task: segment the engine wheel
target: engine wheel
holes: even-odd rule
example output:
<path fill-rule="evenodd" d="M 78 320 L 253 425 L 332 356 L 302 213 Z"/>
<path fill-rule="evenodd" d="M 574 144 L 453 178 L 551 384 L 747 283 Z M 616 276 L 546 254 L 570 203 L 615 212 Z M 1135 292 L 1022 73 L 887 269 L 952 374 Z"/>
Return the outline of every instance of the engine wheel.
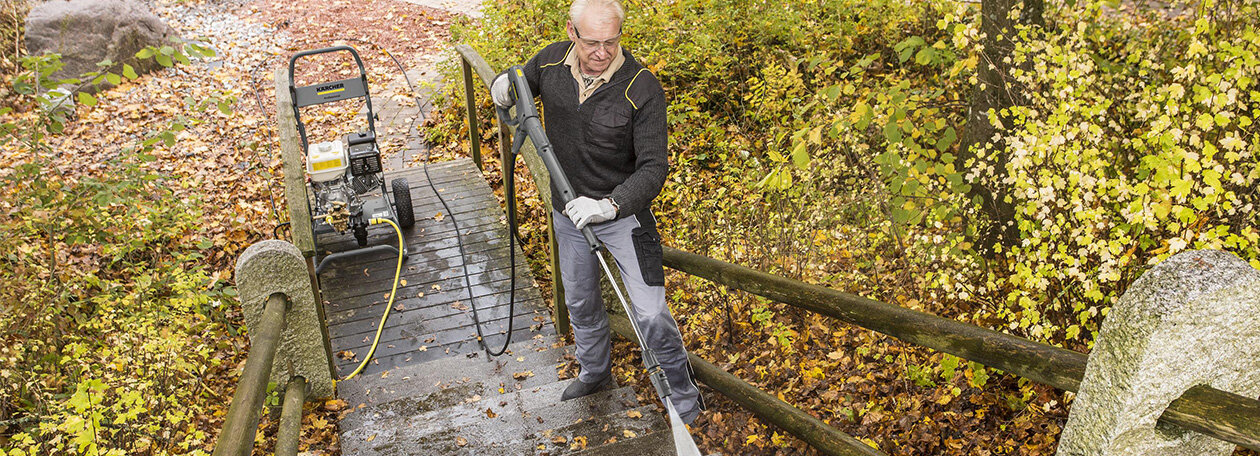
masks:
<path fill-rule="evenodd" d="M 401 228 L 410 228 L 414 225 L 415 220 L 409 185 L 405 178 L 394 179 L 391 183 L 393 194 L 395 210 L 398 219 L 397 222 Z"/>
<path fill-rule="evenodd" d="M 367 244 L 367 240 L 368 234 L 366 225 L 358 225 L 353 228 L 354 236 L 356 240 L 359 247 L 365 247 Z"/>

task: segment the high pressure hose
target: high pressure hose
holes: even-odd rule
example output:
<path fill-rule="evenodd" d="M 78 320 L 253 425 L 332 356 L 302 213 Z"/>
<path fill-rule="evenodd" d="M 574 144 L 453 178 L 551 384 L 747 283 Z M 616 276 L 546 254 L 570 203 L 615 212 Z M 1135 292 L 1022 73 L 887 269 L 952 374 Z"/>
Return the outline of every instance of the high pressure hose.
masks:
<path fill-rule="evenodd" d="M 398 252 L 399 252 L 393 284 L 385 310 L 383 313 L 370 349 L 367 355 L 354 371 L 346 377 L 339 381 L 344 381 L 353 378 L 361 372 L 372 358 L 377 347 L 383 330 L 384 325 L 392 309 L 400 279 L 403 259 L 403 254 L 405 246 L 401 230 L 397 224 L 392 220 L 385 218 L 373 218 L 368 223 L 372 225 L 382 223 L 387 223 L 394 228 L 399 243 Z"/>

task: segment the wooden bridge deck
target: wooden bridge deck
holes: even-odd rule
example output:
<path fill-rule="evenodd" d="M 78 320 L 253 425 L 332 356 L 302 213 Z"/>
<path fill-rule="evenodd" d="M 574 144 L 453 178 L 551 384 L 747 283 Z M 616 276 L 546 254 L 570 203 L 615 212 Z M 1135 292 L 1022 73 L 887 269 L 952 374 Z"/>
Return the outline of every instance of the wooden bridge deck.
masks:
<path fill-rule="evenodd" d="M 417 224 L 403 233 L 410 255 L 404 263 L 398 294 L 372 361 L 357 377 L 337 383 L 337 393 L 353 410 L 340 421 L 342 454 L 351 455 L 637 454 L 643 456 L 673 453 L 668 430 L 654 405 L 639 405 L 631 387 L 612 388 L 579 400 L 558 402 L 567 380 L 559 380 L 556 367 L 572 357 L 571 347 L 563 346 L 552 325 L 549 310 L 535 286 L 525 258 L 517 246 L 515 325 L 509 354 L 489 360 L 477 342 L 471 306 L 475 304 L 489 346 L 501 347 L 507 330 L 511 270 L 508 252 L 508 231 L 500 204 L 471 159 L 429 165 L 429 177 L 452 211 L 449 215 L 429 185 L 422 167 L 386 174 L 390 179 L 408 178 Z M 392 253 L 378 252 L 336 260 L 319 274 L 338 377 L 348 376 L 367 354 L 388 298 L 397 259 Z M 327 233 L 318 236 L 319 252 L 351 250 L 357 246 L 352 236 Z M 369 228 L 369 245 L 398 245 L 392 229 L 382 225 Z M 463 236 L 465 256 L 461 257 L 453 219 Z M 463 278 L 466 259 L 472 298 Z"/>

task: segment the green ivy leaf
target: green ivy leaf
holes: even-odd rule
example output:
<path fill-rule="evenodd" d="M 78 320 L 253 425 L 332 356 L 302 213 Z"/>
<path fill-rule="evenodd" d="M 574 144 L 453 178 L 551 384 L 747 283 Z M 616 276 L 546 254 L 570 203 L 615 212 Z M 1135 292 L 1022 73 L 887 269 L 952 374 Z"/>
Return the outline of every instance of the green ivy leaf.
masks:
<path fill-rule="evenodd" d="M 165 55 L 156 55 L 155 58 L 158 63 L 164 67 L 172 67 L 173 65 L 171 58 Z"/>
<path fill-rule="evenodd" d="M 957 138 L 955 129 L 952 127 L 948 127 L 937 142 L 935 146 L 938 150 L 943 152 L 955 142 Z"/>
<path fill-rule="evenodd" d="M 803 170 L 808 169 L 810 158 L 806 148 L 807 143 L 804 141 L 800 141 L 794 148 L 791 154 L 793 162 L 798 168 Z"/>
<path fill-rule="evenodd" d="M 934 62 L 937 54 L 936 50 L 928 46 L 924 46 L 915 56 L 916 63 L 922 65 L 926 65 L 930 63 Z"/>
<path fill-rule="evenodd" d="M 110 73 L 105 74 L 107 81 L 112 85 L 119 85 L 121 82 L 121 78 L 118 74 Z"/>
<path fill-rule="evenodd" d="M 899 143 L 902 139 L 902 135 L 901 128 L 894 122 L 885 123 L 884 132 L 885 137 L 889 143 Z"/>
<path fill-rule="evenodd" d="M 95 106 L 98 101 L 94 96 L 85 92 L 78 92 L 77 97 L 79 103 L 85 106 Z"/>
<path fill-rule="evenodd" d="M 124 63 L 123 68 L 122 75 L 127 78 L 131 80 L 137 79 L 139 77 L 134 68 L 130 65 Z"/>
<path fill-rule="evenodd" d="M 147 47 L 134 54 L 139 59 L 146 59 L 151 57 L 154 55 L 154 51 L 152 47 Z"/>

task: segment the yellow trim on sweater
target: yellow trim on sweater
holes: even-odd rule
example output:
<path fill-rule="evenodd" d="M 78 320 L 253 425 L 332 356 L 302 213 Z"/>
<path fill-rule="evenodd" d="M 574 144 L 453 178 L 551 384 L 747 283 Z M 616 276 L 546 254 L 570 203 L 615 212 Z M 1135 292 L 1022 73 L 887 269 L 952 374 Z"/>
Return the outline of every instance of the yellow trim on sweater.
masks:
<path fill-rule="evenodd" d="M 552 66 L 558 65 L 566 61 L 570 52 L 571 52 L 573 48 L 575 43 L 571 43 L 569 47 L 566 51 L 564 57 L 558 61 L 546 64 L 541 65 L 540 68 L 546 68 Z"/>
<path fill-rule="evenodd" d="M 635 81 L 639 75 L 643 72 L 649 70 L 646 68 L 641 68 L 627 85 L 625 92 L 625 97 L 632 105 L 636 110 L 640 108 L 637 105 L 629 96 L 629 91 Z"/>

